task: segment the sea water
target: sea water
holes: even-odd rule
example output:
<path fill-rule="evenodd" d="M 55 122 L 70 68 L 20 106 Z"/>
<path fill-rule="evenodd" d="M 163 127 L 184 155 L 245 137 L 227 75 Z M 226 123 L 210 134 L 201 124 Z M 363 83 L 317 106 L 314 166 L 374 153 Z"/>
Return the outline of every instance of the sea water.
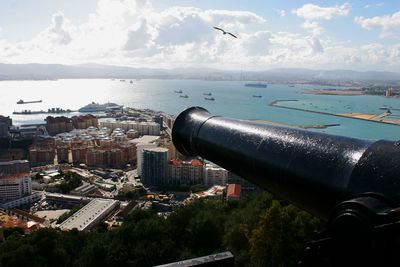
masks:
<path fill-rule="evenodd" d="M 326 86 L 308 85 L 297 85 L 293 87 L 283 84 L 268 84 L 267 88 L 244 87 L 244 81 L 167 80 L 153 80 L 149 79 L 126 81 L 103 79 L 66 79 L 53 81 L 0 81 L 0 115 L 11 116 L 15 125 L 43 123 L 47 114 L 29 115 L 13 115 L 12 112 L 26 109 L 34 111 L 58 107 L 64 109 L 77 110 L 93 101 L 100 103 L 112 102 L 126 106 L 137 108 L 147 108 L 175 115 L 186 108 L 192 106 L 200 106 L 206 108 L 212 113 L 235 118 L 250 120 L 267 120 L 292 125 L 308 125 L 337 124 L 341 125 L 322 129 L 310 129 L 315 131 L 366 139 L 381 139 L 400 140 L 400 126 L 379 123 L 279 108 L 268 104 L 277 99 L 288 100 L 298 100 L 294 102 L 282 102 L 281 105 L 331 113 L 346 113 L 355 112 L 377 114 L 384 112 L 379 107 L 386 106 L 400 109 L 400 99 L 364 95 L 358 96 L 322 95 L 305 94 L 306 90 L 327 88 Z M 15 103 L 21 99 L 25 101 L 42 100 L 42 103 L 25 104 L 21 105 Z M 180 97 L 179 90 L 183 90 L 182 95 L 188 95 L 188 99 Z M 400 115 L 400 111 L 393 111 L 393 118 Z M 214 101 L 206 100 L 205 97 L 215 97 Z M 260 94 L 261 98 L 252 97 Z M 210 92 L 211 96 L 203 95 Z"/>

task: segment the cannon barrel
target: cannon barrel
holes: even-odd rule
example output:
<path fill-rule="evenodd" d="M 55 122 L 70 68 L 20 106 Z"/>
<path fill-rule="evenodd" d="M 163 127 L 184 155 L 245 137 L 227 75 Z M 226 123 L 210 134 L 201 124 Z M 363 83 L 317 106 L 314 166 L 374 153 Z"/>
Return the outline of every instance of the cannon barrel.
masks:
<path fill-rule="evenodd" d="M 210 114 L 206 109 L 199 107 L 191 107 L 179 114 L 175 121 L 172 131 L 173 142 L 178 151 L 187 156 L 199 156 L 215 163 L 261 187 L 281 198 L 287 200 L 321 218 L 328 219 L 333 209 L 341 202 L 358 197 L 366 193 L 374 193 L 384 197 L 396 205 L 400 204 L 400 147 L 399 143 L 384 140 L 376 141 L 364 140 L 309 131 L 292 127 L 286 127 L 263 123 L 227 118 Z"/>

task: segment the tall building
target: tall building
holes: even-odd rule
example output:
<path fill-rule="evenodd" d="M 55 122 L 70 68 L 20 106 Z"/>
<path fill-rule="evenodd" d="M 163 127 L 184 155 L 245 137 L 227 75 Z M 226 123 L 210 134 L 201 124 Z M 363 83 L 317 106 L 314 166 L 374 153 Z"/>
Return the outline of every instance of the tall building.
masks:
<path fill-rule="evenodd" d="M 144 149 L 152 148 L 156 148 L 157 146 L 157 144 L 153 143 L 139 143 L 136 145 L 137 157 L 137 173 L 140 177 L 142 175 L 142 171 L 143 153 Z"/>
<path fill-rule="evenodd" d="M 204 168 L 204 163 L 199 160 L 195 159 L 188 161 L 183 161 L 178 159 L 174 159 L 169 161 L 168 168 L 168 172 L 167 183 L 170 185 L 185 185 L 187 186 L 196 184 L 200 184 L 203 182 Z"/>
<path fill-rule="evenodd" d="M 42 147 L 38 146 L 39 147 L 34 146 L 30 148 L 29 149 L 29 158 L 32 165 L 33 166 L 41 165 L 54 164 L 55 154 L 55 149 L 52 147 L 45 147 L 47 146 Z"/>
<path fill-rule="evenodd" d="M 91 114 L 87 114 L 87 115 L 78 116 L 74 116 L 70 119 L 72 119 L 72 123 L 75 129 L 86 129 L 90 127 L 98 127 L 98 118 L 95 116 Z"/>
<path fill-rule="evenodd" d="M 153 121 L 159 124 L 161 129 L 163 128 L 163 123 L 164 119 L 162 115 L 156 115 L 153 117 Z"/>
<path fill-rule="evenodd" d="M 57 159 L 58 163 L 65 163 L 69 162 L 69 153 L 68 146 L 64 145 L 60 146 L 58 146 L 56 150 L 57 152 Z"/>
<path fill-rule="evenodd" d="M 49 135 L 55 135 L 57 134 L 71 131 L 73 128 L 72 120 L 69 118 L 63 116 L 59 117 L 55 117 L 49 116 L 46 119 L 46 128 Z"/>
<path fill-rule="evenodd" d="M 31 182 L 29 162 L 26 160 L 13 160 L 15 161 L 0 162 L 0 202 L 6 202 L 12 200 L 18 199 L 31 194 L 32 192 L 32 187 Z"/>
<path fill-rule="evenodd" d="M 204 171 L 204 184 L 209 186 L 216 185 L 226 185 L 228 181 L 229 173 L 227 170 L 218 166 L 210 164 L 206 164 Z"/>
<path fill-rule="evenodd" d="M 12 125 L 12 119 L 9 117 L 1 116 L 0 114 L 0 138 L 7 138 L 9 135 L 9 129 Z"/>
<path fill-rule="evenodd" d="M 144 184 L 156 186 L 166 183 L 167 170 L 168 160 L 168 149 L 159 147 L 154 148 L 147 148 L 143 150 L 142 173 L 141 177 Z"/>

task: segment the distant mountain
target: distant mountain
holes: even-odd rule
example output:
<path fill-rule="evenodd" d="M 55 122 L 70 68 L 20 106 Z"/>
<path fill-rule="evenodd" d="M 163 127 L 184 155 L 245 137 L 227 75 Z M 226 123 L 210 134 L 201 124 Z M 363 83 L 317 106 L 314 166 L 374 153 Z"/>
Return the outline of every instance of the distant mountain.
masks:
<path fill-rule="evenodd" d="M 207 68 L 177 68 L 173 69 L 145 68 L 136 68 L 120 66 L 105 65 L 90 63 L 75 65 L 47 64 L 4 64 L 0 63 L 0 80 L 33 79 L 53 79 L 76 78 L 109 78 L 124 79 L 147 78 L 172 79 L 196 79 L 219 80 L 261 80 L 273 82 L 285 81 L 285 82 L 308 81 L 390 81 L 400 81 L 400 73 L 396 72 L 374 71 L 366 71 L 366 72 L 347 70 L 321 70 L 299 69 L 292 68 L 286 69 L 276 69 L 261 71 L 222 70 Z"/>

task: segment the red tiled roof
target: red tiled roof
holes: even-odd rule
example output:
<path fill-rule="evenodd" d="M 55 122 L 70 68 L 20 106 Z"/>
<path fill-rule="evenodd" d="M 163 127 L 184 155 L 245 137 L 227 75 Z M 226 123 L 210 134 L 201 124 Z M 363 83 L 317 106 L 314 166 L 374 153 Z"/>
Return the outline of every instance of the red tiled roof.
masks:
<path fill-rule="evenodd" d="M 227 195 L 228 199 L 230 197 L 240 197 L 241 193 L 241 185 L 239 184 L 228 184 Z"/>

